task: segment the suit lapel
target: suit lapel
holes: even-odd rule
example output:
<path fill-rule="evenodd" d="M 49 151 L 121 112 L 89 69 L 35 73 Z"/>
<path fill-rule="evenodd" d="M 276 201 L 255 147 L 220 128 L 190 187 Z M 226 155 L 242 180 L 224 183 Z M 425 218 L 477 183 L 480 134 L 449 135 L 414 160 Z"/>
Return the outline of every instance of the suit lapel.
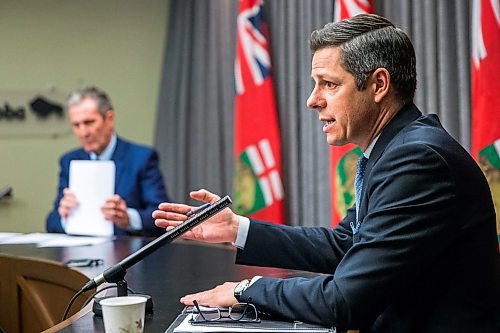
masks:
<path fill-rule="evenodd" d="M 386 126 L 383 130 L 370 155 L 365 172 L 361 196 L 361 200 L 359 212 L 359 221 L 361 222 L 366 214 L 368 203 L 366 199 L 366 188 L 372 167 L 376 164 L 389 143 L 405 126 L 419 118 L 422 114 L 415 105 L 412 103 L 403 107 Z"/>
<path fill-rule="evenodd" d="M 115 162 L 116 173 L 115 178 L 115 193 L 117 193 L 119 188 L 120 188 L 120 184 L 123 178 L 124 170 L 124 157 L 126 156 L 127 152 L 127 146 L 124 141 L 117 137 L 117 141 L 114 153 L 113 154 L 111 159 Z"/>
<path fill-rule="evenodd" d="M 90 156 L 86 151 L 82 149 L 79 149 L 76 151 L 75 158 L 72 158 L 72 160 L 90 160 Z"/>

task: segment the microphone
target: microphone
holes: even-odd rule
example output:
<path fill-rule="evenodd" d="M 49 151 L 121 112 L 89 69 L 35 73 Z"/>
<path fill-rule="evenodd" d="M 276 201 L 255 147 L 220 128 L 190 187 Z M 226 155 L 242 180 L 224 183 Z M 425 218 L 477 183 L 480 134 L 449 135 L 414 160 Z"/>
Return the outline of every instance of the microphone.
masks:
<path fill-rule="evenodd" d="M 222 210 L 233 202 L 228 195 L 198 212 L 188 219 L 163 235 L 152 241 L 134 253 L 131 254 L 116 264 L 107 269 L 101 274 L 89 280 L 80 291 L 85 292 L 96 288 L 105 282 L 112 283 L 116 283 L 123 280 L 127 269 L 158 249 L 162 246 L 171 242 L 183 234 Z"/>

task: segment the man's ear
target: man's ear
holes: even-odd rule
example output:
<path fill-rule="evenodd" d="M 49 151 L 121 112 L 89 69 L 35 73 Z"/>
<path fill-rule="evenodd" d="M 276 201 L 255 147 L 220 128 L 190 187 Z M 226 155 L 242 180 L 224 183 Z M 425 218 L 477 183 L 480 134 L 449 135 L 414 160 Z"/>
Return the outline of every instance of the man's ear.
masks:
<path fill-rule="evenodd" d="M 377 68 L 372 74 L 372 82 L 371 86 L 373 90 L 374 94 L 374 101 L 379 104 L 385 97 L 389 93 L 391 81 L 390 74 L 387 69 L 383 68 Z"/>
<path fill-rule="evenodd" d="M 114 125 L 115 118 L 115 114 L 113 110 L 108 110 L 107 112 L 106 110 L 105 119 L 108 121 L 112 122 Z"/>

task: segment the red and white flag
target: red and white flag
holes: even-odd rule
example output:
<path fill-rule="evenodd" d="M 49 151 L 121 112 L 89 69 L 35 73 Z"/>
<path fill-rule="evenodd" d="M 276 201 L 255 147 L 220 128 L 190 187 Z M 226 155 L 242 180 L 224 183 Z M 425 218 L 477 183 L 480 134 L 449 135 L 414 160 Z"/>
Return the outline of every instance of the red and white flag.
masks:
<path fill-rule="evenodd" d="M 235 73 L 236 85 L 234 141 L 235 153 L 234 206 L 236 213 L 284 225 L 284 192 L 282 183 L 281 146 L 278 119 L 273 84 L 271 74 L 271 60 L 268 42 L 268 32 L 262 13 L 262 1 L 256 0 L 241 0 L 239 6 L 239 13 L 237 19 L 237 45 L 235 67 Z"/>
<path fill-rule="evenodd" d="M 500 243 L 500 109 L 500 93 L 498 87 L 500 80 L 500 0 L 475 0 L 473 4 L 472 23 L 472 141 L 471 155 L 478 161 L 486 175 L 492 194 L 497 214 L 497 235 Z"/>
<path fill-rule="evenodd" d="M 330 174 L 332 206 L 332 226 L 336 226 L 346 214 L 347 209 L 355 204 L 354 182 L 358 157 L 362 154 L 360 148 L 352 144 L 342 146 L 332 146 L 330 150 Z M 335 21 L 339 21 L 362 13 L 373 13 L 373 0 L 335 0 Z"/>
<path fill-rule="evenodd" d="M 374 8 L 373 5 L 373 0 L 335 0 L 335 9 L 334 20 L 339 21 L 359 14 L 368 13 L 373 13 Z"/>

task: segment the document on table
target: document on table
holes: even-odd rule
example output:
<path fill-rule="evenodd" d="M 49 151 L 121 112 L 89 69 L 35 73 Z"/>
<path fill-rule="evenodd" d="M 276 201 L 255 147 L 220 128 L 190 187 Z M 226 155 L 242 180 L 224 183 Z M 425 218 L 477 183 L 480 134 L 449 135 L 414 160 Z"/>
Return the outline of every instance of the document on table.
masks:
<path fill-rule="evenodd" d="M 173 332 L 177 333 L 216 332 L 246 332 L 250 333 L 271 332 L 306 333 L 332 333 L 336 331 L 332 328 L 325 327 L 318 325 L 299 322 L 289 322 L 277 320 L 266 319 L 262 319 L 258 322 L 223 321 L 219 322 L 215 321 L 207 323 L 198 323 L 194 324 L 190 322 L 192 315 L 191 313 L 187 313 L 186 310 L 177 318 L 185 316 L 178 326 L 173 329 Z M 170 331 L 170 327 L 167 331 Z"/>
<path fill-rule="evenodd" d="M 0 244 L 37 244 L 37 243 L 51 239 L 53 234 L 43 233 L 30 233 L 28 234 L 15 234 L 10 237 L 7 237 L 0 239 Z"/>
<path fill-rule="evenodd" d="M 13 233 L 0 233 L 0 244 L 36 244 L 37 247 L 68 247 L 79 246 L 94 245 L 106 242 L 111 240 L 114 238 L 105 237 L 70 236 L 65 234 L 53 233 L 31 233 L 27 234 Z"/>
<path fill-rule="evenodd" d="M 0 232 L 0 241 L 8 239 L 18 235 L 20 235 L 20 233 L 6 232 Z"/>
<path fill-rule="evenodd" d="M 64 234 L 58 234 L 58 236 L 37 243 L 37 247 L 63 247 L 68 248 L 66 247 L 86 246 L 95 245 L 111 241 L 114 237 L 99 237 L 77 236 L 72 236 Z"/>
<path fill-rule="evenodd" d="M 68 217 L 65 229 L 66 233 L 76 235 L 107 236 L 113 235 L 113 223 L 105 219 L 101 209 L 107 199 L 111 198 L 114 194 L 115 182 L 115 165 L 113 161 L 97 161 L 75 160 L 70 162 L 69 188 L 74 192 L 79 204 Z"/>

